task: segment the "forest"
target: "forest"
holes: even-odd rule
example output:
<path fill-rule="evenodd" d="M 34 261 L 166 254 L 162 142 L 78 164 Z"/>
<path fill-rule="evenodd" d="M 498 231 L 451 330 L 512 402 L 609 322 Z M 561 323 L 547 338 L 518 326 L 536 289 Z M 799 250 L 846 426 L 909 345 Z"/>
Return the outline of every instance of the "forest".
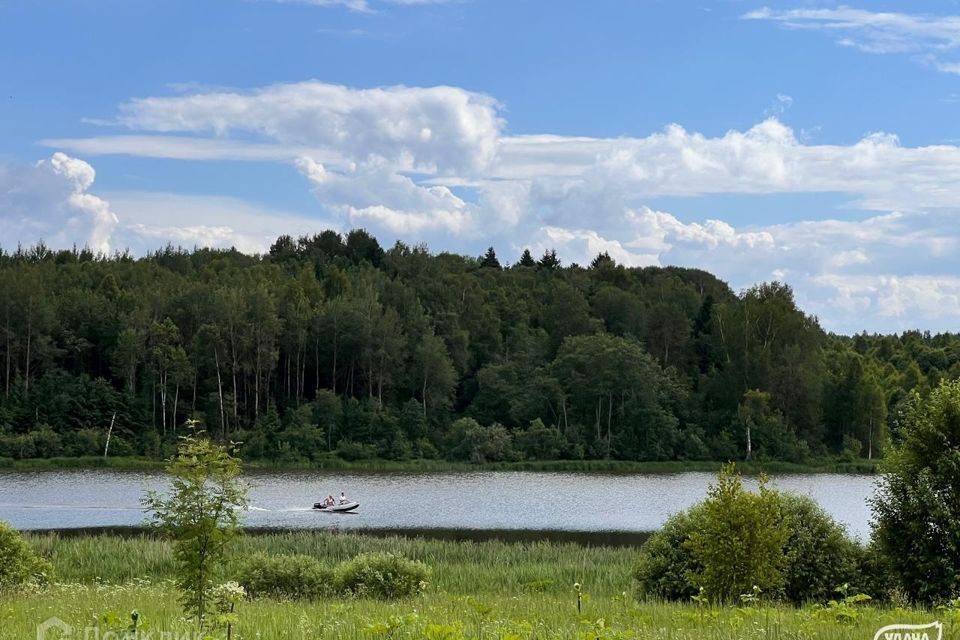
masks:
<path fill-rule="evenodd" d="M 943 378 L 960 378 L 960 335 L 907 332 L 901 335 L 832 335 L 798 307 L 788 285 L 772 281 L 738 292 L 705 270 L 671 267 L 627 268 L 601 253 L 588 265 L 562 264 L 554 250 L 535 258 L 527 249 L 511 263 L 491 248 L 481 257 L 467 257 L 399 243 L 387 249 L 363 229 L 341 234 L 331 231 L 297 239 L 281 235 L 264 256 L 229 250 L 165 248 L 140 258 L 122 252 L 108 257 L 77 249 L 54 251 L 41 244 L 0 255 L 0 459 L 101 456 L 169 456 L 188 421 L 197 420 L 217 439 L 239 443 L 244 458 L 278 462 L 433 459 L 481 463 L 527 460 L 806 460 L 878 458 L 897 436 L 899 416 L 915 395 L 922 397 Z"/>

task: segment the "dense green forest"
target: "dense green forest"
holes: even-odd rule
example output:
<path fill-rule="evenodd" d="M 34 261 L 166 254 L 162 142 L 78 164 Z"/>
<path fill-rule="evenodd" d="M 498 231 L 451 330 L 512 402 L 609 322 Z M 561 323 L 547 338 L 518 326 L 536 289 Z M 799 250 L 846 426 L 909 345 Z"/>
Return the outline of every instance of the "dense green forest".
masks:
<path fill-rule="evenodd" d="M 960 376 L 960 336 L 909 332 L 899 336 L 828 334 L 796 305 L 789 286 L 768 282 L 738 293 L 708 272 L 681 268 L 624 268 L 602 253 L 588 265 L 563 265 L 552 250 L 537 259 L 526 250 L 515 264 L 500 261 L 493 248 L 477 259 L 398 244 L 386 250 L 364 230 L 341 235 L 330 231 L 308 238 L 280 237 L 265 256 L 251 256 L 234 251 L 165 249 L 139 259 L 121 253 L 109 258 L 82 251 L 52 251 L 41 245 L 0 256 L 0 458 L 103 455 L 110 432 L 109 455 L 166 456 L 189 418 L 199 419 L 217 438 L 241 442 L 244 457 L 278 461 L 436 458 L 477 462 L 560 459 L 669 460 L 771 459 L 801 462 L 822 457 L 877 457 L 896 434 L 898 414 L 914 392 L 923 395 L 942 378 Z"/>

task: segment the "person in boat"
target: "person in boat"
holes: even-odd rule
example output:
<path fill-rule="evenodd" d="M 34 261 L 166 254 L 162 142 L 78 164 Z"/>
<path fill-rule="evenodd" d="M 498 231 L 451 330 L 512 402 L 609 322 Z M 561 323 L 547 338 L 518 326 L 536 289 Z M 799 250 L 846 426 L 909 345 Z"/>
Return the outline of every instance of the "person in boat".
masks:
<path fill-rule="evenodd" d="M 330 507 L 335 506 L 336 502 L 332 495 L 328 495 L 326 499 L 324 501 L 324 506 L 326 507 Z"/>
<path fill-rule="evenodd" d="M 347 504 L 349 501 L 344 492 L 341 492 L 341 497 L 340 495 L 339 503 L 340 505 Z"/>

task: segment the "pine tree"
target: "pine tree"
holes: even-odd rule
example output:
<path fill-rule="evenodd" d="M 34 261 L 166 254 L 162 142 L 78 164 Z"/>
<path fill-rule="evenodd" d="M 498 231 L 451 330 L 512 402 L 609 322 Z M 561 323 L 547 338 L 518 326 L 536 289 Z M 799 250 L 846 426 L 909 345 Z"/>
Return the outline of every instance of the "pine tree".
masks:
<path fill-rule="evenodd" d="M 496 255 L 494 248 L 491 245 L 486 252 L 480 263 L 480 268 L 491 268 L 499 270 L 501 269 L 501 265 Z"/>
<path fill-rule="evenodd" d="M 560 267 L 560 261 L 554 249 L 546 250 L 541 258 L 538 262 L 538 266 L 544 269 L 551 270 L 551 271 Z"/>

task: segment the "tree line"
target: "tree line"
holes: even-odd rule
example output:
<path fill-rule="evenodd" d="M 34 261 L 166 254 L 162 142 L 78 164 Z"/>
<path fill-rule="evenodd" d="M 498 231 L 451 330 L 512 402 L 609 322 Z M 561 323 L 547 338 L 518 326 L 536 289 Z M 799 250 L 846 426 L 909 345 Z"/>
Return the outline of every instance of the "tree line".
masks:
<path fill-rule="evenodd" d="M 538 459 L 705 460 L 770 459 L 800 462 L 832 456 L 877 458 L 897 432 L 898 418 L 913 396 L 924 396 L 943 379 L 960 377 L 960 335 L 910 332 L 899 335 L 831 335 L 798 307 L 790 287 L 773 281 L 738 292 L 704 270 L 670 267 L 627 268 L 603 252 L 587 265 L 563 265 L 552 249 L 537 259 L 526 249 L 514 264 L 502 263 L 493 248 L 476 258 L 398 243 L 386 250 L 367 232 L 358 229 L 342 235 L 331 231 L 297 239 L 282 235 L 263 256 L 229 250 L 165 248 L 137 259 L 125 252 L 106 257 L 82 250 L 53 251 L 41 244 L 0 255 L 0 458 L 105 455 L 167 456 L 187 420 L 201 420 L 216 438 L 241 442 L 244 457 L 279 461 L 431 458 L 480 462 Z"/>

